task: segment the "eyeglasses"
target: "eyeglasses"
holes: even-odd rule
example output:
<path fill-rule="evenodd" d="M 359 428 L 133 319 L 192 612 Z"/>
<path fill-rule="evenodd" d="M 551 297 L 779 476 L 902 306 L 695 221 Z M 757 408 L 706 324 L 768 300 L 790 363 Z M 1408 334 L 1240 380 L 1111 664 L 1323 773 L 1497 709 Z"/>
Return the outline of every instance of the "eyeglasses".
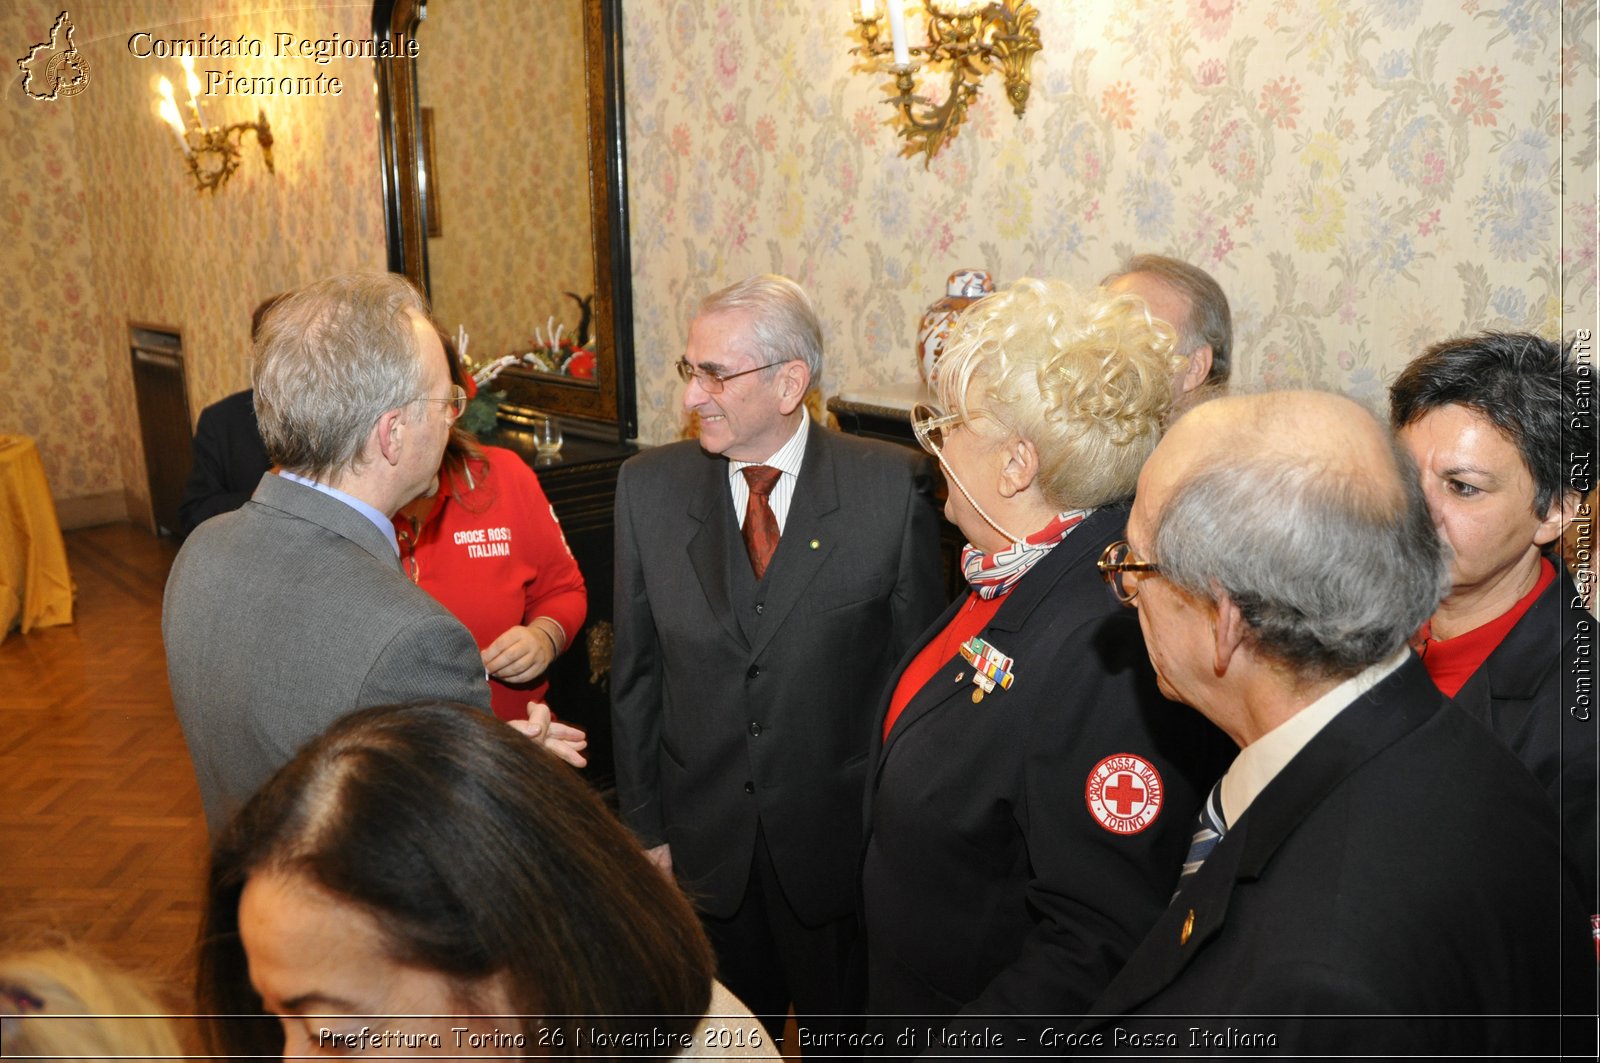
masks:
<path fill-rule="evenodd" d="M 420 397 L 417 401 L 432 403 L 438 403 L 444 405 L 448 418 L 452 422 L 462 416 L 468 405 L 468 396 L 464 388 L 460 385 L 452 385 L 450 398 L 442 398 Z"/>
<path fill-rule="evenodd" d="M 937 457 L 941 454 L 946 431 L 963 423 L 964 417 L 959 413 L 943 413 L 935 407 L 918 402 L 913 408 L 911 414 L 911 426 L 918 442 L 927 451 Z"/>
<path fill-rule="evenodd" d="M 782 364 L 788 360 L 784 359 L 734 373 L 723 373 L 703 368 L 688 362 L 686 358 L 680 358 L 676 365 L 677 374 L 686 384 L 692 380 L 698 380 L 703 391 L 710 395 L 721 394 L 727 381 Z"/>
<path fill-rule="evenodd" d="M 1157 563 L 1134 560 L 1129 542 L 1123 540 L 1111 543 L 1103 552 L 1096 565 L 1120 602 L 1130 606 L 1137 597 L 1140 576 L 1129 577 L 1134 573 L 1157 575 L 1161 570 Z"/>

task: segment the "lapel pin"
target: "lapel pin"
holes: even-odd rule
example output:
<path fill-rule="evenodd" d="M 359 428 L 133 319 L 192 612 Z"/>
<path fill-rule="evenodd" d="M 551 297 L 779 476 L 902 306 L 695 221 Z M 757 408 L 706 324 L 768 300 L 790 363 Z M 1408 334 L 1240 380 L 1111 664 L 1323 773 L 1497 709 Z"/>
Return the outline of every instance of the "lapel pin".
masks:
<path fill-rule="evenodd" d="M 1180 946 L 1186 945 L 1192 934 L 1195 918 L 1195 912 L 1192 908 L 1187 911 L 1186 916 L 1180 931 Z"/>
<path fill-rule="evenodd" d="M 1003 690 L 1009 690 L 1014 681 L 1013 660 L 980 637 L 975 636 L 960 647 L 960 654 L 974 669 L 973 682 L 983 688 L 985 693 L 992 692 L 996 684 Z"/>
<path fill-rule="evenodd" d="M 817 539 L 812 539 L 809 543 L 810 549 L 815 550 L 820 549 L 820 541 Z"/>

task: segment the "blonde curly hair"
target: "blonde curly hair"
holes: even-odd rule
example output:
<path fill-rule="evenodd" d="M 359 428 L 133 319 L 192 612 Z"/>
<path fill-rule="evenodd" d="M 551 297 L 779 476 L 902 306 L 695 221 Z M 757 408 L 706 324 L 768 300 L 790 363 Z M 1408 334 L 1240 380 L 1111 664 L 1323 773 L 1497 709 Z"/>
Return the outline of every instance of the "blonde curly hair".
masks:
<path fill-rule="evenodd" d="M 989 419 L 1032 442 L 1039 455 L 1039 485 L 1047 502 L 1058 509 L 1090 508 L 1131 497 L 1143 463 L 1157 443 L 1174 397 L 1174 374 L 1182 364 L 1172 327 L 1152 317 L 1142 299 L 1098 289 L 1081 292 L 1065 281 L 1025 278 L 967 308 L 954 324 L 934 372 L 933 386 L 941 403 L 986 436 L 998 434 L 984 425 Z"/>

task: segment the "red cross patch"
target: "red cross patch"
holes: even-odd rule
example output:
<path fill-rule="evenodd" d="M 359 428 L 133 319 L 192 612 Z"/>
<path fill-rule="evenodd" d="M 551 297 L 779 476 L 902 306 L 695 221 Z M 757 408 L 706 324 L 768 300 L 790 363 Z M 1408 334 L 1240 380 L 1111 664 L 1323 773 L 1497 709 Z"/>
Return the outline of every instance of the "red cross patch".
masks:
<path fill-rule="evenodd" d="M 1164 788 L 1160 775 L 1148 761 L 1136 755 L 1123 753 L 1103 758 L 1089 773 L 1085 793 L 1086 803 L 1090 812 L 1101 826 L 1114 834 L 1129 835 L 1140 833 L 1156 820 L 1164 802 Z"/>

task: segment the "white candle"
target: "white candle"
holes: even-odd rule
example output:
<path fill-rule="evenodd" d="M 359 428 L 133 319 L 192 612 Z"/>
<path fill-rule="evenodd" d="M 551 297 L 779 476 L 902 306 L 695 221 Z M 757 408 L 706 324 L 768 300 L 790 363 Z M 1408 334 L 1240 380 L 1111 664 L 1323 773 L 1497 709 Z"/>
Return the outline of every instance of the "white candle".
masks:
<path fill-rule="evenodd" d="M 860 14 L 863 21 L 869 21 L 876 19 L 876 0 L 860 0 Z"/>
<path fill-rule="evenodd" d="M 168 123 L 185 155 L 190 155 L 191 151 L 187 142 L 183 123 L 174 100 L 169 95 L 162 102 L 159 109 L 161 117 Z"/>
<path fill-rule="evenodd" d="M 894 63 L 901 66 L 909 65 L 910 59 L 903 8 L 903 0 L 886 0 L 890 22 Z"/>
<path fill-rule="evenodd" d="M 197 98 L 201 85 L 194 71 L 194 63 L 192 57 L 184 56 L 179 59 L 185 71 L 186 79 L 186 86 L 192 108 L 199 124 L 203 130 L 206 124 Z"/>

